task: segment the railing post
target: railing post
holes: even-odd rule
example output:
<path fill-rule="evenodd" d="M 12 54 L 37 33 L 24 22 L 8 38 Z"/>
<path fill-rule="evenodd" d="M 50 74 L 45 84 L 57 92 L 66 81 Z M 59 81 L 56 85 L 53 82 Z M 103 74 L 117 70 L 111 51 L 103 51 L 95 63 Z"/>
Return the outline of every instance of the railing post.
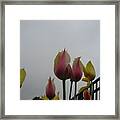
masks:
<path fill-rule="evenodd" d="M 98 97 L 97 93 L 99 92 L 96 91 L 96 101 Z M 97 90 L 97 81 L 96 83 L 96 88 Z"/>
<path fill-rule="evenodd" d="M 93 82 L 93 87 L 92 96 L 92 100 L 94 100 L 94 84 Z"/>

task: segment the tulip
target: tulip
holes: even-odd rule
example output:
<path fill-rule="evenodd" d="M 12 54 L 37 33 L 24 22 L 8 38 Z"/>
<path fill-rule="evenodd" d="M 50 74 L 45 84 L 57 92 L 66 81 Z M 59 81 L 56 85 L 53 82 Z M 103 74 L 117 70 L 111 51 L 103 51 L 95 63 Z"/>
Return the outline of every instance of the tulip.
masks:
<path fill-rule="evenodd" d="M 50 99 L 54 98 L 55 94 L 55 87 L 54 80 L 51 80 L 51 77 L 49 77 L 48 82 L 46 88 L 46 96 Z"/>
<path fill-rule="evenodd" d="M 73 62 L 71 76 L 71 84 L 70 91 L 69 100 L 71 98 L 71 94 L 73 81 L 75 82 L 75 96 L 76 94 L 77 86 L 77 82 L 81 79 L 82 75 L 82 70 L 83 72 L 81 63 L 80 58 L 80 57 L 79 57 L 75 58 L 75 60 Z"/>
<path fill-rule="evenodd" d="M 64 50 L 64 51 L 58 53 L 56 57 L 55 56 L 54 65 L 54 72 L 57 77 L 61 80 L 65 80 L 70 78 L 70 64 L 69 66 L 70 61 L 70 57 L 68 53 L 67 53 L 65 49 Z"/>
<path fill-rule="evenodd" d="M 87 89 L 83 91 L 83 94 L 84 100 L 91 100 L 91 96 L 89 91 Z"/>
<path fill-rule="evenodd" d="M 97 76 L 96 75 L 95 69 L 91 61 L 89 61 L 86 66 L 85 68 L 83 64 L 84 77 L 85 76 L 82 80 L 86 82 L 91 82 L 89 81 L 95 80 L 93 79 Z"/>
<path fill-rule="evenodd" d="M 79 57 L 75 58 L 75 60 L 73 62 L 72 70 L 72 74 L 71 77 L 73 81 L 77 82 L 81 79 L 82 75 L 82 67 L 80 59 L 80 57 Z"/>
<path fill-rule="evenodd" d="M 69 99 L 71 99 L 72 85 L 74 80 L 75 84 L 75 96 L 76 94 L 77 86 L 77 82 L 81 79 L 82 75 L 83 67 L 82 69 L 82 64 L 80 60 L 80 57 L 79 57 L 75 58 L 75 60 L 73 62 L 72 68 L 70 72 L 71 72 L 71 83 L 70 90 Z"/>
<path fill-rule="evenodd" d="M 66 98 L 65 83 L 65 81 L 71 77 L 71 68 L 69 62 L 70 64 L 70 56 L 65 49 L 63 51 L 59 52 L 55 58 L 54 63 L 54 72 L 57 77 L 61 80 L 62 80 L 63 84 L 63 100 L 67 99 Z"/>

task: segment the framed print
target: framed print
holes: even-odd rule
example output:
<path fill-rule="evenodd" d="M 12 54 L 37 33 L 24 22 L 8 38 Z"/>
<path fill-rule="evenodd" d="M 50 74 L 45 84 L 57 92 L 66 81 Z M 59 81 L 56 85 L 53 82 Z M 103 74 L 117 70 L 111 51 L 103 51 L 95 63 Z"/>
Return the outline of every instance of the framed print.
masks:
<path fill-rule="evenodd" d="M 2 2 L 2 12 L 1 16 L 2 20 L 2 55 L 1 59 L 2 63 L 1 96 L 1 117 L 4 118 L 23 119 L 28 118 L 43 119 L 63 118 L 70 119 L 75 118 L 79 119 L 85 118 L 89 119 L 106 118 L 119 118 L 118 113 L 119 115 L 119 73 L 118 68 L 119 32 L 119 3 L 116 1 L 68 1 L 25 1 L 7 2 Z"/>

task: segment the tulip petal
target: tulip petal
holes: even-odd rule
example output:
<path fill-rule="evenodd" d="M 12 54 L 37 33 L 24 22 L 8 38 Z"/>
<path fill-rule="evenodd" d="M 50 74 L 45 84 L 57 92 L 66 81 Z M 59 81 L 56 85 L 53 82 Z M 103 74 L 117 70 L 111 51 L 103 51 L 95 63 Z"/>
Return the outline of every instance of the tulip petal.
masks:
<path fill-rule="evenodd" d="M 86 69 L 84 65 L 80 59 L 80 63 L 81 69 L 84 73 L 85 74 L 86 73 Z"/>
<path fill-rule="evenodd" d="M 54 60 L 54 68 L 56 68 L 56 66 L 59 62 L 60 56 L 61 56 L 61 52 L 59 52 L 56 56 Z"/>
<path fill-rule="evenodd" d="M 70 78 L 72 73 L 72 69 L 69 63 L 68 66 L 67 66 L 65 71 L 66 79 L 69 79 Z"/>
<path fill-rule="evenodd" d="M 84 68 L 84 66 L 80 58 L 79 63 L 80 61 L 79 65 L 80 64 L 81 71 L 83 72 Z"/>
<path fill-rule="evenodd" d="M 20 69 L 20 89 L 22 86 L 26 76 L 26 72 L 24 68 L 22 69 Z"/>
<path fill-rule="evenodd" d="M 70 63 L 70 56 L 65 50 L 65 48 L 63 52 L 62 50 L 62 54 L 61 54 L 63 58 L 65 55 L 65 62 L 66 64 Z"/>

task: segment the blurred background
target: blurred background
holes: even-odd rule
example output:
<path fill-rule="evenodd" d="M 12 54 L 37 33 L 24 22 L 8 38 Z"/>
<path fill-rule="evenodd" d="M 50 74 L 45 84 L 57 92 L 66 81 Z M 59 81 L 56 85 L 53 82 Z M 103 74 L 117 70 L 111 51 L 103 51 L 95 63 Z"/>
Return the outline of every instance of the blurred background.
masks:
<path fill-rule="evenodd" d="M 21 89 L 20 90 L 20 99 L 23 100 L 29 100 L 35 97 L 36 96 L 41 96 L 45 94 L 45 89 L 49 76 L 56 79 L 54 80 L 56 87 L 56 92 L 58 91 L 60 92 L 60 96 L 62 99 L 62 81 L 57 78 L 54 73 L 54 59 L 58 52 L 63 50 L 65 48 L 68 53 L 70 54 L 71 58 L 71 65 L 75 57 L 80 56 L 83 63 L 86 64 L 90 59 L 94 65 L 97 74 L 96 78 L 100 76 L 100 21 L 98 20 L 21 20 L 20 23 L 20 68 L 25 68 L 27 74 L 25 80 Z M 68 79 L 66 82 L 66 90 L 67 96 L 68 98 L 70 82 Z M 79 91 L 80 87 L 86 85 L 86 83 L 82 81 L 78 81 L 78 89 Z M 73 91 L 74 93 L 74 88 Z"/>

